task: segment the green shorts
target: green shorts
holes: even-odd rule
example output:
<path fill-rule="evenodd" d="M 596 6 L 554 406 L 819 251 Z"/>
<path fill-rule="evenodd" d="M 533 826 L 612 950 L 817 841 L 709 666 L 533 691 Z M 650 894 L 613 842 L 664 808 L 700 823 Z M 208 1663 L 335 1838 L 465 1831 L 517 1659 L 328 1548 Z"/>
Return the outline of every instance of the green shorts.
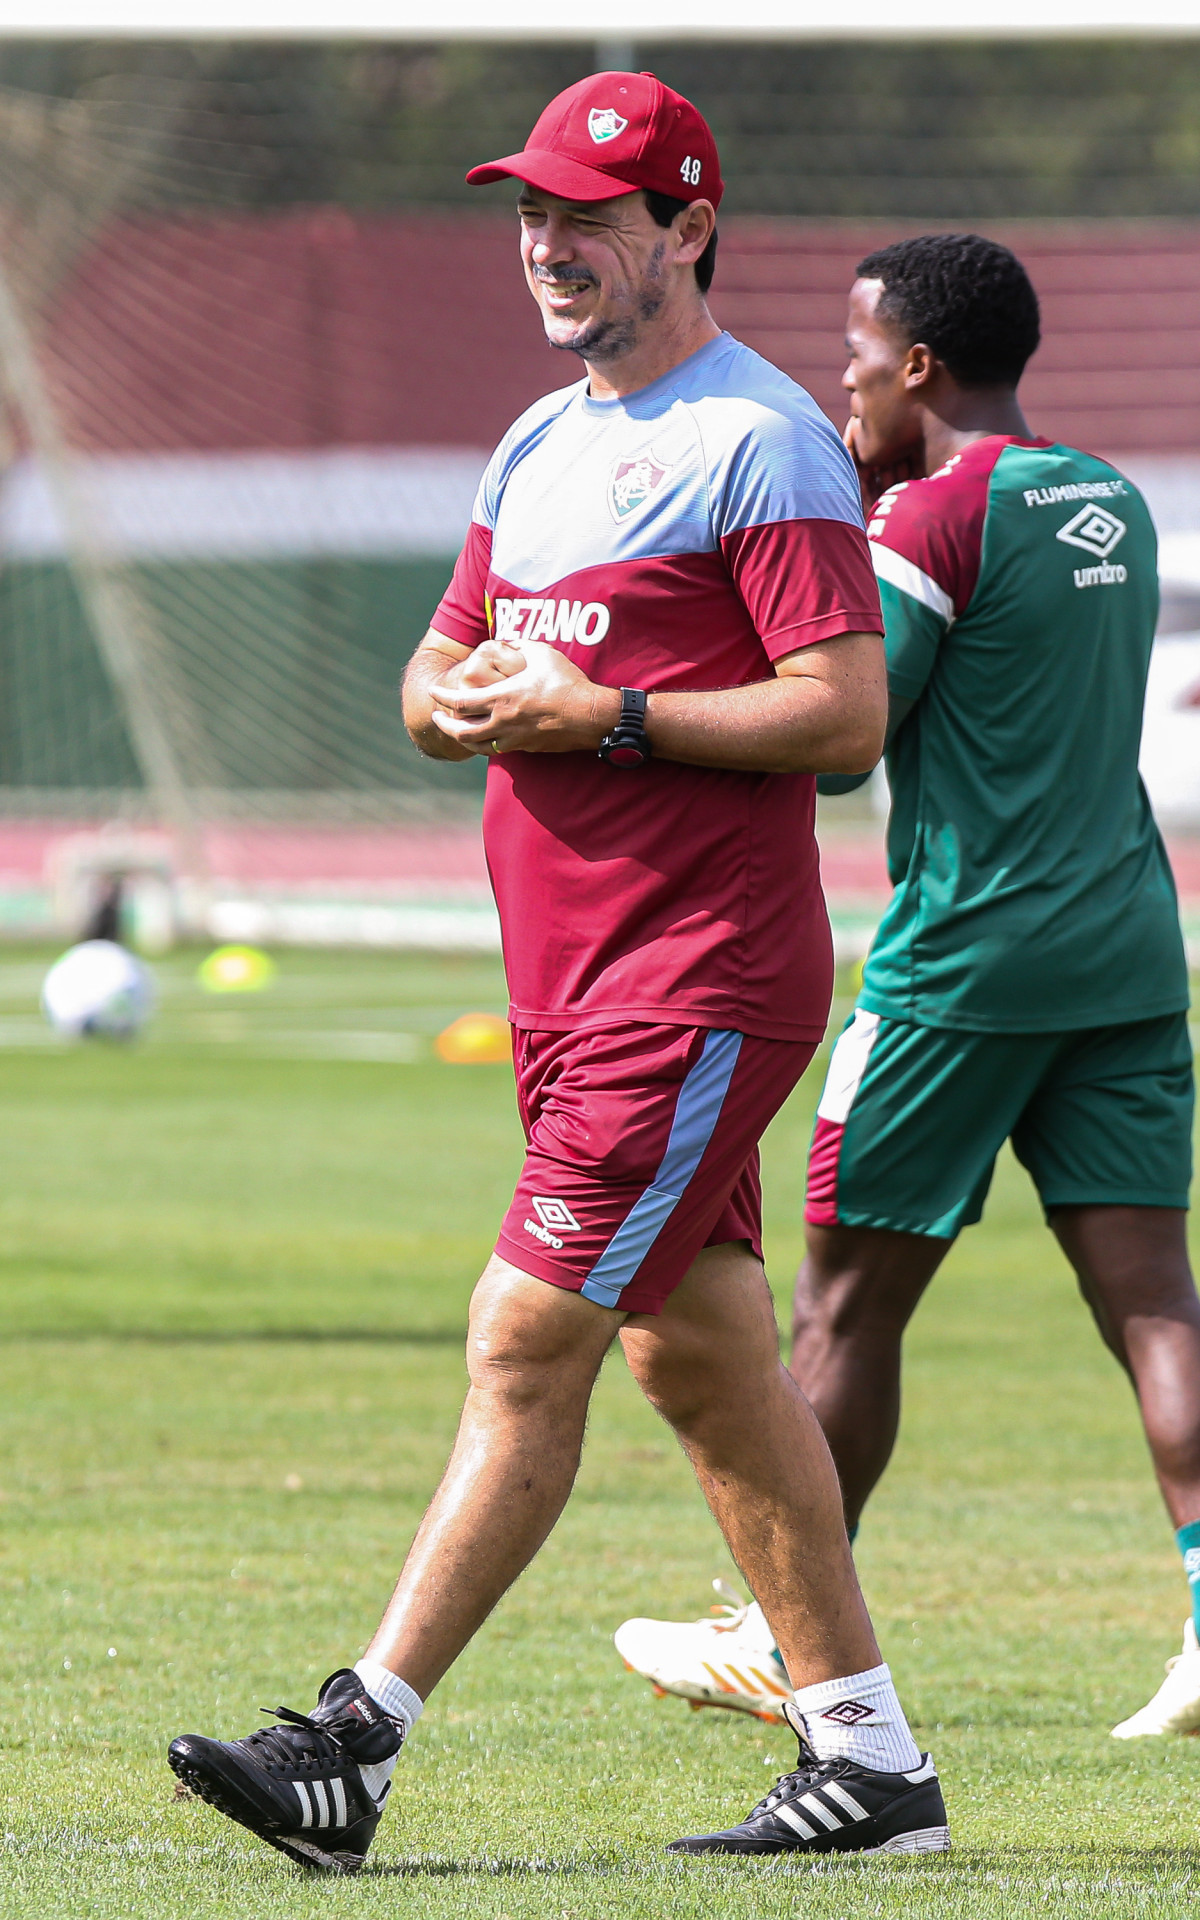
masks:
<path fill-rule="evenodd" d="M 816 1225 L 855 1225 L 947 1238 L 980 1219 L 998 1151 L 1007 1137 L 1032 1177 L 1046 1213 L 1063 1206 L 1126 1205 L 1183 1208 L 1188 1204 L 1192 1154 L 1193 1060 L 1186 1013 L 1134 1023 L 1065 1033 L 997 1034 L 925 1027 L 856 1009 L 833 1050 L 810 1149 L 805 1219 Z"/>

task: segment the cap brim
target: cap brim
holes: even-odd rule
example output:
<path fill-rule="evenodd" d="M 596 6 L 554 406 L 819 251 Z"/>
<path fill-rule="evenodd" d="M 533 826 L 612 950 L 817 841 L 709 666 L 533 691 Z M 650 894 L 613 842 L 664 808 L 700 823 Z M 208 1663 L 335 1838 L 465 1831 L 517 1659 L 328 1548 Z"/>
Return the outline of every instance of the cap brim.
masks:
<path fill-rule="evenodd" d="M 558 153 L 545 150 L 527 150 L 471 169 L 466 176 L 466 183 L 473 185 L 489 184 L 507 178 L 516 178 L 556 197 L 585 202 L 603 200 L 629 194 L 640 190 L 635 185 Z"/>

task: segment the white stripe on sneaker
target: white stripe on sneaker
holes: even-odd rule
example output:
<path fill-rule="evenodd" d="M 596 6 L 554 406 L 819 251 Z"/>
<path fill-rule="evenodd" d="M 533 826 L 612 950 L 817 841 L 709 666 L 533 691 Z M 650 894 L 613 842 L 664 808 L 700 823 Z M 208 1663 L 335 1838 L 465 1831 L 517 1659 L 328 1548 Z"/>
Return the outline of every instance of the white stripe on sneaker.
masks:
<path fill-rule="evenodd" d="M 294 1789 L 297 1794 L 301 1809 L 301 1825 L 307 1827 L 313 1825 L 313 1808 L 304 1785 L 300 1782 L 293 1782 Z"/>
<path fill-rule="evenodd" d="M 799 1804 L 816 1816 L 826 1828 L 831 1830 L 840 1828 L 844 1823 L 841 1818 L 823 1803 L 814 1793 L 810 1792 L 801 1797 Z"/>
<path fill-rule="evenodd" d="M 323 1827 L 331 1825 L 329 1806 L 323 1783 L 315 1779 L 311 1783 L 311 1791 L 316 1805 L 319 1818 L 317 1824 Z"/>
<path fill-rule="evenodd" d="M 782 1804 L 774 1810 L 777 1817 L 781 1819 L 790 1826 L 805 1839 L 814 1839 L 818 1830 L 811 1826 L 788 1806 Z"/>
<path fill-rule="evenodd" d="M 822 1791 L 846 1810 L 856 1820 L 869 1818 L 867 1812 L 855 1798 L 839 1784 L 834 1781 L 823 1784 Z"/>
<path fill-rule="evenodd" d="M 329 1783 L 334 1805 L 334 1824 L 339 1827 L 345 1827 L 347 1823 L 347 1808 L 344 1787 L 340 1778 L 334 1776 Z"/>

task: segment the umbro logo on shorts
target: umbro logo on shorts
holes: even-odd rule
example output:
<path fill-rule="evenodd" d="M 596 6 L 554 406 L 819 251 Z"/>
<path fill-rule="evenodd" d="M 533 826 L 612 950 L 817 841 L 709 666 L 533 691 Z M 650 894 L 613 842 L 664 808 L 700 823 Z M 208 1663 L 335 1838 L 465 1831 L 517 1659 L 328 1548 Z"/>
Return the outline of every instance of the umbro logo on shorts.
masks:
<path fill-rule="evenodd" d="M 846 1700 L 820 1712 L 818 1717 L 846 1726 L 853 1726 L 874 1717 L 874 1709 L 864 1703 L 852 1700 Z"/>
<path fill-rule="evenodd" d="M 548 1246 L 560 1251 L 564 1244 L 561 1235 L 566 1232 L 581 1232 L 582 1228 L 566 1202 L 556 1197 L 532 1196 L 532 1206 L 538 1217 L 537 1223 L 528 1218 L 523 1222 L 524 1230 Z"/>
<path fill-rule="evenodd" d="M 582 1230 L 580 1224 L 564 1200 L 553 1197 L 532 1196 L 532 1205 L 543 1225 L 552 1230 L 578 1232 Z"/>

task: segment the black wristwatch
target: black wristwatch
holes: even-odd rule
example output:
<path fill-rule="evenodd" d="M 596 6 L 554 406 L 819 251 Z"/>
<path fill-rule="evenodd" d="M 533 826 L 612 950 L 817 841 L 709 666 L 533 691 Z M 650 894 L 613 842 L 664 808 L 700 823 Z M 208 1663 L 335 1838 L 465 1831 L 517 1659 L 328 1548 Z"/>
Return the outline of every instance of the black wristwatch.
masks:
<path fill-rule="evenodd" d="M 630 769 L 643 766 L 651 756 L 651 747 L 645 728 L 647 697 L 645 691 L 622 688 L 620 716 L 614 729 L 601 741 L 598 751 L 600 757 L 619 768 Z"/>

